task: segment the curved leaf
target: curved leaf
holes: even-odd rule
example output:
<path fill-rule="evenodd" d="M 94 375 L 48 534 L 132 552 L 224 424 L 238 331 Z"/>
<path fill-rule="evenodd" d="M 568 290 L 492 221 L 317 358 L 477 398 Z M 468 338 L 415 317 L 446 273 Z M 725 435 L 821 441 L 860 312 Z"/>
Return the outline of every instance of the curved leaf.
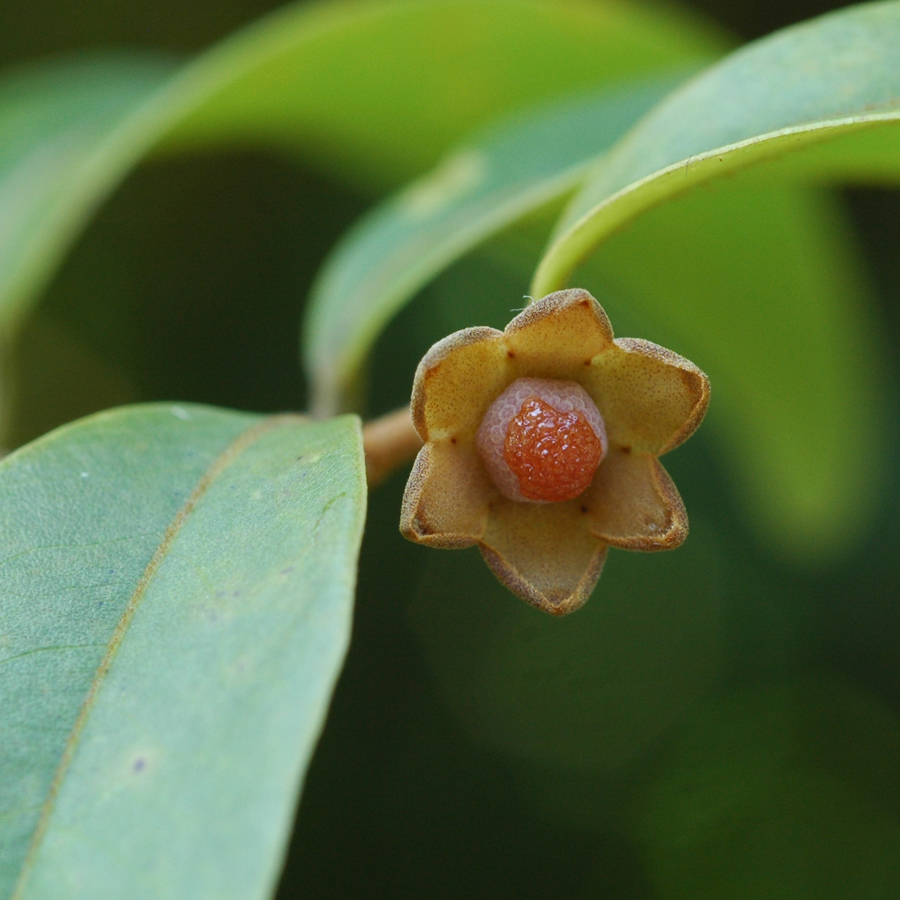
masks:
<path fill-rule="evenodd" d="M 19 898 L 248 898 L 268 896 L 278 874 L 297 792 L 317 737 L 347 643 L 365 494 L 358 426 L 350 417 L 316 425 L 295 416 L 261 417 L 191 406 L 158 405 L 115 410 L 66 427 L 8 457 L 0 466 L 1 515 L 0 586 L 2 761 L 0 768 L 0 892 Z"/>
<path fill-rule="evenodd" d="M 780 32 L 736 52 L 682 88 L 650 114 L 604 160 L 593 179 L 573 201 L 534 276 L 531 291 L 537 297 L 562 287 L 572 269 L 608 236 L 641 213 L 708 180 L 829 140 L 844 139 L 833 153 L 811 153 L 807 173 L 837 176 L 854 172 L 859 178 L 871 164 L 873 177 L 883 178 L 887 167 L 896 179 L 900 170 L 900 2 L 894 0 L 847 9 Z M 793 171 L 803 170 L 804 160 L 796 160 Z M 882 129 L 883 133 L 867 136 L 867 129 Z M 853 137 L 859 136 L 858 155 L 854 150 Z"/>
<path fill-rule="evenodd" d="M 328 170 L 378 189 L 398 185 L 434 166 L 450 144 L 504 113 L 571 92 L 624 81 L 723 50 L 722 36 L 686 12 L 660 5 L 648 10 L 622 0 L 491 0 L 434 0 L 425 4 L 414 0 L 345 0 L 326 4 L 290 7 L 272 14 L 197 60 L 183 81 L 185 89 L 203 89 L 203 99 L 172 133 L 166 147 L 216 143 L 242 137 L 261 138 L 271 146 L 296 148 Z"/>
<path fill-rule="evenodd" d="M 57 266 L 89 214 L 146 150 L 146 142 L 131 134 L 133 113 L 168 80 L 176 67 L 163 60 L 150 57 L 98 58 L 92 61 L 58 63 L 17 72 L 0 84 L 0 326 L 7 326 L 21 316 L 30 297 L 43 285 L 53 268 Z"/>
<path fill-rule="evenodd" d="M 204 147 L 253 143 L 305 155 L 324 168 L 368 186 L 390 184 L 425 170 L 459 136 L 502 112 L 544 98 L 676 64 L 707 50 L 712 40 L 698 25 L 673 14 L 641 11 L 616 1 L 551 3 L 546 0 L 439 0 L 430 3 L 346 2 L 285 7 L 216 46 L 177 71 L 154 59 L 88 60 L 15 73 L 0 91 L 0 326 L 9 325 L 44 284 L 95 207 L 142 157 L 156 147 L 171 152 Z"/>
<path fill-rule="evenodd" d="M 304 334 L 305 358 L 313 389 L 313 411 L 324 416 L 340 408 L 342 396 L 384 324 L 422 287 L 446 266 L 509 224 L 572 190 L 585 175 L 586 168 L 677 82 L 674 75 L 627 89 L 557 104 L 543 111 L 505 123 L 453 152 L 434 171 L 376 208 L 349 231 L 324 265 L 311 294 Z"/>

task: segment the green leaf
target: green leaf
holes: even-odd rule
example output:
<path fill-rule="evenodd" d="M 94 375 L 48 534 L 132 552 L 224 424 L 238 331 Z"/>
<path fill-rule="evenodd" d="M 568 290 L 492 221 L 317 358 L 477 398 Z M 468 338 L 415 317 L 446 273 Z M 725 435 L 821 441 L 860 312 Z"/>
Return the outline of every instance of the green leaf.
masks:
<path fill-rule="evenodd" d="M 251 144 L 301 154 L 326 169 L 368 187 L 394 184 L 429 168 L 452 141 L 502 112 L 546 98 L 678 64 L 718 45 L 705 29 L 680 14 L 642 11 L 623 3 L 551 3 L 544 0 L 438 0 L 434 2 L 348 2 L 285 7 L 225 41 L 178 70 L 154 58 L 90 59 L 14 73 L 0 91 L 0 330 L 9 326 L 46 282 L 98 203 L 154 148 L 169 152 Z"/>
<path fill-rule="evenodd" d="M 900 172 L 900 4 L 894 0 L 847 9 L 785 30 L 738 51 L 671 96 L 644 119 L 605 159 L 594 178 L 574 200 L 558 228 L 558 235 L 539 264 L 532 283 L 532 293 L 537 297 L 562 287 L 571 271 L 604 239 L 643 212 L 706 181 L 830 140 L 844 139 L 833 153 L 810 153 L 806 174 L 864 176 L 870 164 L 872 178 L 883 178 L 888 167 L 896 180 Z M 802 171 L 803 160 L 796 160 L 793 172 Z M 867 129 L 882 129 L 869 136 Z"/>
<path fill-rule="evenodd" d="M 0 84 L 0 329 L 14 323 L 24 313 L 30 297 L 43 286 L 89 215 L 146 150 L 147 138 L 134 123 L 134 113 L 170 76 L 174 67 L 159 58 L 97 58 L 90 62 L 56 63 L 15 73 Z"/>
<path fill-rule="evenodd" d="M 589 165 L 678 81 L 673 75 L 619 91 L 569 100 L 503 124 L 452 152 L 434 171 L 377 207 L 348 233 L 325 264 L 312 290 L 307 318 L 304 355 L 313 387 L 313 409 L 322 416 L 335 412 L 376 337 L 390 318 L 442 269 L 511 223 L 571 191 L 583 177 Z"/>
<path fill-rule="evenodd" d="M 365 490 L 358 425 L 350 417 L 316 425 L 296 416 L 261 417 L 194 406 L 159 405 L 119 409 L 65 427 L 12 455 L 0 465 L 1 528 L 0 573 L 2 760 L 0 767 L 0 892 L 19 898 L 267 898 L 276 880 L 298 793 L 348 641 L 357 552 L 363 523 Z"/>
<path fill-rule="evenodd" d="M 448 0 L 384 2 L 343 2 L 286 8 L 264 19 L 197 60 L 184 84 L 204 84 L 204 98 L 170 136 L 173 146 L 218 144 L 238 136 L 260 138 L 271 146 L 299 149 L 320 165 L 371 188 L 393 187 L 432 168 L 450 145 L 504 113 L 571 92 L 624 81 L 722 51 L 722 35 L 685 11 L 659 6 L 648 10 L 621 0 L 549 2 L 545 0 Z"/>

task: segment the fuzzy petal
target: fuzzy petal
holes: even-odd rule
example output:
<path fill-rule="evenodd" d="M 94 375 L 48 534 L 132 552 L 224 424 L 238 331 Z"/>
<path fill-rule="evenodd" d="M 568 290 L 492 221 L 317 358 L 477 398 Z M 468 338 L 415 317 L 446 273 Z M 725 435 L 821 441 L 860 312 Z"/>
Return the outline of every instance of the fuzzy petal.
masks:
<path fill-rule="evenodd" d="M 615 346 L 594 359 L 588 380 L 582 381 L 597 404 L 606 424 L 611 444 L 660 455 L 681 444 L 697 429 L 709 404 L 709 383 L 706 375 L 691 362 L 676 354 L 651 342 L 638 339 L 621 338 L 614 341 Z"/>
<path fill-rule="evenodd" d="M 587 520 L 577 501 L 544 505 L 515 502 L 499 496 L 492 502 L 487 529 L 479 545 L 485 560 L 503 584 L 517 595 L 548 613 L 563 615 L 578 609 L 588 598 L 600 575 L 606 555 L 606 546 L 590 533 Z"/>
<path fill-rule="evenodd" d="M 595 299 L 584 289 L 571 289 L 551 294 L 534 303 L 509 323 L 504 333 L 506 346 L 520 370 L 517 374 L 532 377 L 579 381 L 595 356 L 613 347 L 613 332 L 607 316 Z"/>
<path fill-rule="evenodd" d="M 441 441 L 428 444 L 420 450 L 407 484 L 402 503 L 400 529 L 404 536 L 415 542 L 441 548 L 458 548 L 470 546 L 477 542 L 485 532 L 488 516 L 488 504 L 496 492 L 477 456 L 473 445 Z"/>
<path fill-rule="evenodd" d="M 475 327 L 458 331 L 435 344 L 420 362 L 415 375 L 411 405 L 413 421 L 423 441 L 456 438 L 463 441 L 473 440 L 484 413 L 493 400 L 515 376 L 510 376 L 508 359 L 502 332 L 486 327 Z"/>
<path fill-rule="evenodd" d="M 667 472 L 653 455 L 634 451 L 624 451 L 618 447 L 613 449 L 599 467 L 593 483 L 581 498 L 594 535 L 611 546 L 632 550 L 650 551 L 675 548 L 683 542 L 688 532 L 688 519 L 682 500 Z"/>

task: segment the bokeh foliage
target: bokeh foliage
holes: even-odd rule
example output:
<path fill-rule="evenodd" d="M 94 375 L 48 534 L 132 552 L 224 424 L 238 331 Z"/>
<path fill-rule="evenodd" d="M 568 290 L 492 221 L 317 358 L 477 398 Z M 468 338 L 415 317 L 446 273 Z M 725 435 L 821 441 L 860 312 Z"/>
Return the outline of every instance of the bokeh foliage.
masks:
<path fill-rule="evenodd" d="M 309 776 L 281 886 L 282 896 L 339 896 L 890 897 L 900 888 L 897 790 L 900 620 L 892 599 L 898 571 L 889 526 L 898 508 L 893 445 L 897 320 L 891 235 L 899 232 L 893 193 L 856 193 L 841 199 L 801 185 L 787 169 L 767 180 L 763 172 L 712 185 L 647 214 L 610 240 L 577 276 L 608 308 L 618 333 L 643 335 L 689 355 L 710 373 L 715 391 L 711 422 L 668 462 L 692 515 L 693 537 L 677 554 L 649 558 L 613 553 L 595 597 L 581 614 L 558 623 L 541 617 L 502 592 L 471 553 L 434 554 L 403 544 L 395 532 L 402 477 L 393 478 L 371 500 L 361 566 L 353 645 Z M 106 186 L 88 198 L 78 167 L 35 179 L 68 195 L 69 214 L 46 223 L 37 268 L 8 296 L 7 442 L 15 445 L 88 411 L 135 400 L 186 400 L 271 412 L 307 404 L 295 347 L 304 299 L 328 250 L 374 198 L 425 172 L 449 151 L 534 123 L 554 98 L 652 77 L 672 78 L 727 45 L 712 29 L 678 13 L 652 14 L 604 4 L 568 4 L 559 22 L 538 3 L 532 20 L 507 6 L 457 2 L 436 25 L 424 3 L 399 27 L 400 3 L 316 45 L 303 31 L 307 13 L 289 9 L 201 57 L 169 83 L 178 59 L 119 56 L 74 63 L 111 95 L 93 120 L 115 138 L 88 147 L 87 169 Z M 354 386 L 357 405 L 372 414 L 405 403 L 415 363 L 430 343 L 459 326 L 505 323 L 521 301 L 570 181 L 453 247 L 403 289 L 415 300 L 385 328 Z M 88 47 L 141 43 L 170 51 L 198 48 L 262 9 L 217 6 L 208 20 L 184 9 L 164 28 L 160 9 L 142 12 L 108 0 L 105 14 L 64 32 L 60 16 L 6 9 L 0 17 L 30 17 L 34 44 L 7 45 L 10 61 Z M 516 34 L 497 51 L 483 23 L 453 29 L 452 9 Z M 79 121 L 72 69 L 64 70 L 56 107 Z M 262 62 L 229 86 L 228 66 L 257 52 Z M 53 268 L 96 204 L 112 190 L 56 273 Z M 136 117 L 121 100 L 133 89 L 152 98 Z M 132 165 L 167 133 L 155 156 L 116 187 Z M 620 57 L 594 51 L 613 26 Z M 735 10 L 708 0 L 706 10 L 727 23 Z M 26 313 L 25 303 L 48 277 L 47 294 Z M 144 15 L 154 40 L 134 24 Z"/>

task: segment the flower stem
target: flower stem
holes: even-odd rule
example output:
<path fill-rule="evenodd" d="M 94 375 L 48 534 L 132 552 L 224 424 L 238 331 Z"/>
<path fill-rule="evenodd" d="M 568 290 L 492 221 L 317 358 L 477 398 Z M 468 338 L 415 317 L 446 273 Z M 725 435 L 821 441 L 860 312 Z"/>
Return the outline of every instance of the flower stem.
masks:
<path fill-rule="evenodd" d="M 409 409 L 405 407 L 368 422 L 363 427 L 363 441 L 365 454 L 367 482 L 370 489 L 378 484 L 395 468 L 413 459 L 423 443 L 413 425 Z"/>

